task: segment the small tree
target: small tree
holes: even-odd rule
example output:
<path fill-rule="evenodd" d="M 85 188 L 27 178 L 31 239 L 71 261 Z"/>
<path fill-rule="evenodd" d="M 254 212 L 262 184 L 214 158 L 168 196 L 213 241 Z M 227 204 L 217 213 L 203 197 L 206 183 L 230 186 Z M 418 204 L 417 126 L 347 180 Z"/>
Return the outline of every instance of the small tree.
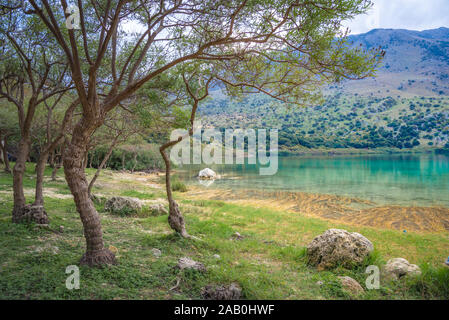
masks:
<path fill-rule="evenodd" d="M 31 129 L 37 108 L 47 100 L 62 92 L 69 90 L 71 79 L 67 74 L 66 60 L 58 46 L 54 46 L 55 42 L 48 31 L 38 19 L 31 19 L 24 16 L 25 12 L 22 7 L 10 6 L 2 6 L 5 10 L 0 16 L 0 49 L 2 56 L 0 67 L 0 98 L 12 103 L 17 109 L 18 120 L 20 131 L 20 140 L 18 144 L 17 159 L 13 171 L 14 205 L 12 215 L 13 222 L 21 222 L 25 220 L 31 220 L 40 223 L 48 223 L 48 218 L 42 207 L 36 211 L 27 206 L 23 188 L 23 177 L 31 147 Z"/>

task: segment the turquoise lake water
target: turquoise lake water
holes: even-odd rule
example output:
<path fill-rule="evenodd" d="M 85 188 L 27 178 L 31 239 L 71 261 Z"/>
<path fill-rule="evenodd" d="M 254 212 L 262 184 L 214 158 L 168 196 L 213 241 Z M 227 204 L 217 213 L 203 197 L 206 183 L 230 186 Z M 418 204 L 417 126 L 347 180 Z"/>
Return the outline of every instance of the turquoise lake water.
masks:
<path fill-rule="evenodd" d="M 317 156 L 305 157 L 289 156 L 279 157 L 278 173 L 272 176 L 260 176 L 258 165 L 185 165 L 179 169 L 177 175 L 188 184 L 192 184 L 208 188 L 223 188 L 239 190 L 246 189 L 280 190 L 339 195 L 368 200 L 381 204 L 413 206 L 442 206 L 449 207 L 449 156 L 428 154 L 410 155 L 393 154 L 393 155 L 335 156 Z M 200 169 L 209 167 L 223 176 L 221 180 L 201 182 L 195 177 Z"/>

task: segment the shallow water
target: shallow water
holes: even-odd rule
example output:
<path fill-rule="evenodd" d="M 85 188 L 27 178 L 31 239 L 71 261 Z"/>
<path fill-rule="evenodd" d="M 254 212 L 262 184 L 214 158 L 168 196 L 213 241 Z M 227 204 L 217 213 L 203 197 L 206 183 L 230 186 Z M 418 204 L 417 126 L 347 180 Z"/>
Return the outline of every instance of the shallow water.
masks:
<path fill-rule="evenodd" d="M 347 196 L 371 201 L 377 204 L 399 205 L 406 206 L 440 206 L 449 207 L 449 157 L 445 155 L 422 154 L 416 155 L 409 155 L 396 154 L 392 155 L 336 156 L 321 156 L 305 157 L 289 156 L 279 157 L 278 172 L 272 176 L 260 176 L 258 165 L 185 165 L 177 170 L 177 175 L 188 184 L 192 184 L 206 188 L 223 188 L 236 190 L 243 189 L 280 190 Z M 209 167 L 221 175 L 222 179 L 211 182 L 200 182 L 195 177 L 200 169 Z M 200 183 L 212 183 L 209 187 Z"/>

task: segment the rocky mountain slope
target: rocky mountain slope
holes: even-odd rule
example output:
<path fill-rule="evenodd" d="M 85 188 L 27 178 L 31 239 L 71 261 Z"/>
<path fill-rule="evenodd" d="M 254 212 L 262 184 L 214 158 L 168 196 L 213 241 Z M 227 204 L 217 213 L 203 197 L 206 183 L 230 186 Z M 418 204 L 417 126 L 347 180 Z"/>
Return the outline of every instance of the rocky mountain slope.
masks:
<path fill-rule="evenodd" d="M 253 95 L 245 97 L 240 101 L 231 100 L 218 90 L 214 91 L 211 99 L 200 107 L 200 112 L 204 125 L 225 128 L 233 127 L 248 128 L 278 128 L 281 148 L 291 149 L 318 148 L 391 148 L 408 149 L 420 147 L 431 148 L 447 148 L 449 137 L 449 28 L 440 28 L 421 32 L 405 30 L 376 29 L 364 34 L 349 37 L 349 41 L 367 48 L 382 47 L 386 52 L 386 56 L 376 78 L 344 82 L 326 89 L 326 102 L 319 106 L 289 109 L 264 95 Z"/>

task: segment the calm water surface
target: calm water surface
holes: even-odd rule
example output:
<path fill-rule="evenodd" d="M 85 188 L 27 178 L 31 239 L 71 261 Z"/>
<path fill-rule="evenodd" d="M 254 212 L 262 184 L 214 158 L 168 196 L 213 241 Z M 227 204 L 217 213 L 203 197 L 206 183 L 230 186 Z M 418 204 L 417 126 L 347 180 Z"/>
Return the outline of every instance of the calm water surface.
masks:
<path fill-rule="evenodd" d="M 449 207 L 449 157 L 444 155 L 421 154 L 423 155 L 392 155 L 300 157 L 294 156 L 279 157 L 279 166 L 277 174 L 273 176 L 259 176 L 258 165 L 214 165 L 208 166 L 224 177 L 214 182 L 210 185 L 202 185 L 210 182 L 200 182 L 194 176 L 206 166 L 190 165 L 185 165 L 177 171 L 177 175 L 188 184 L 192 184 L 207 188 L 248 189 L 280 190 L 339 195 L 359 198 L 372 201 L 381 204 L 393 204 L 411 206 L 442 206 Z"/>

